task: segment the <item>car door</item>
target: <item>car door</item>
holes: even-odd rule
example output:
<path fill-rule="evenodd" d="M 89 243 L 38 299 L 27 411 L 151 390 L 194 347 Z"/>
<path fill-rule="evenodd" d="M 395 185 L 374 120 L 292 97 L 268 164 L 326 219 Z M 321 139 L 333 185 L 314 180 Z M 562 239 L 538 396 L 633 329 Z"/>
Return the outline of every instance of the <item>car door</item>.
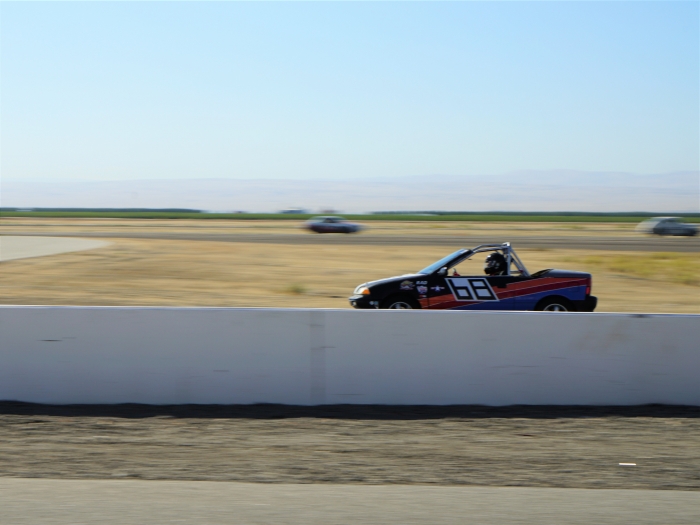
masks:
<path fill-rule="evenodd" d="M 505 275 L 501 276 L 489 276 L 485 278 L 489 284 L 491 289 L 498 299 L 498 303 L 489 309 L 509 310 L 522 310 L 527 309 L 521 300 L 523 294 L 527 293 L 527 289 L 529 278 L 518 275 Z"/>
<path fill-rule="evenodd" d="M 509 276 L 493 276 L 478 275 L 464 276 L 460 275 L 442 276 L 435 274 L 428 281 L 428 309 L 464 309 L 487 310 L 511 310 L 516 309 L 514 290 L 509 289 L 509 284 L 513 283 L 521 278 Z"/>
<path fill-rule="evenodd" d="M 514 284 L 522 279 L 518 277 L 505 275 L 503 276 L 488 276 L 484 278 L 489 284 L 491 292 L 496 296 L 498 300 L 493 309 L 506 310 L 514 310 L 518 309 L 516 304 L 517 294 L 517 290 Z"/>
<path fill-rule="evenodd" d="M 442 276 L 435 274 L 430 277 L 427 282 L 428 288 L 428 308 L 435 309 L 466 309 L 487 310 L 500 309 L 499 296 L 487 276 L 468 276 L 456 275 Z M 495 284 L 503 286 L 503 278 Z"/>

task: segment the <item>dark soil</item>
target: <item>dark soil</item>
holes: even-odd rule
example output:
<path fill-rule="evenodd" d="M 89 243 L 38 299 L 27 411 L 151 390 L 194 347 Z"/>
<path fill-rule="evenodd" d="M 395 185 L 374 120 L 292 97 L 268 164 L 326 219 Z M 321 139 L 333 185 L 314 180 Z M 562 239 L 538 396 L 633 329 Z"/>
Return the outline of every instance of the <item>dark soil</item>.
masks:
<path fill-rule="evenodd" d="M 124 478 L 309 483 L 415 484 L 675 489 L 700 490 L 700 408 L 660 406 L 618 407 L 516 407 L 338 406 L 306 407 L 271 405 L 231 406 L 182 405 L 178 406 L 117 405 L 99 406 L 55 406 L 0 402 L 0 476 L 97 479 L 102 478 Z"/>

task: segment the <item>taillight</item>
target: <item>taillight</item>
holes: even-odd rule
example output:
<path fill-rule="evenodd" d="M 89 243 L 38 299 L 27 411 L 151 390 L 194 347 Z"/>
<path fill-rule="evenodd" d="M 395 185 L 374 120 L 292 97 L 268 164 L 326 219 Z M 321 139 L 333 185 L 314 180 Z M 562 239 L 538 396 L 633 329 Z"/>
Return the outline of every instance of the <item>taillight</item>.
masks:
<path fill-rule="evenodd" d="M 590 295 L 591 291 L 591 284 L 589 283 L 586 287 L 585 295 L 587 296 Z"/>

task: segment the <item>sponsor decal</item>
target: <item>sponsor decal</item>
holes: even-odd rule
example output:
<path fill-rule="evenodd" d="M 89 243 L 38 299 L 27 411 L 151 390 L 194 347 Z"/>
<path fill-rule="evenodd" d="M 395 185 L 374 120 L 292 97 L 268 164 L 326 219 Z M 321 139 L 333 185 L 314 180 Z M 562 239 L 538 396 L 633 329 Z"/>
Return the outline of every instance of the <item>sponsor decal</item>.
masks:
<path fill-rule="evenodd" d="M 416 287 L 418 293 L 423 295 L 427 294 L 428 288 L 429 287 L 422 285 L 420 285 Z"/>
<path fill-rule="evenodd" d="M 444 287 L 438 285 L 431 287 L 431 289 L 436 292 L 439 292 L 445 289 Z"/>
<path fill-rule="evenodd" d="M 456 301 L 498 301 L 498 297 L 496 296 L 487 280 L 483 278 L 447 278 L 446 280 Z"/>
<path fill-rule="evenodd" d="M 427 281 L 417 281 L 415 282 L 419 285 L 427 285 Z"/>
<path fill-rule="evenodd" d="M 414 282 L 406 280 L 406 281 L 401 282 L 400 287 L 401 290 L 406 290 L 404 291 L 413 290 L 415 286 Z"/>

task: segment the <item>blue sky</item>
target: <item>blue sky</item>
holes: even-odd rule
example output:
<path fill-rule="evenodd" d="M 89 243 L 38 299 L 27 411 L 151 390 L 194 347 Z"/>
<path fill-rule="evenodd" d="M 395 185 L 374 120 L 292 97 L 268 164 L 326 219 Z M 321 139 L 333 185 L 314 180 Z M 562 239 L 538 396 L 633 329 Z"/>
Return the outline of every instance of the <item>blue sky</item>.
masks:
<path fill-rule="evenodd" d="M 1 176 L 7 180 L 108 180 L 158 178 L 378 178 L 408 176 L 497 174 L 518 170 L 561 169 L 655 173 L 700 169 L 700 15 L 698 2 L 415 2 L 278 3 L 172 2 L 18 3 L 0 1 L 0 100 Z"/>

